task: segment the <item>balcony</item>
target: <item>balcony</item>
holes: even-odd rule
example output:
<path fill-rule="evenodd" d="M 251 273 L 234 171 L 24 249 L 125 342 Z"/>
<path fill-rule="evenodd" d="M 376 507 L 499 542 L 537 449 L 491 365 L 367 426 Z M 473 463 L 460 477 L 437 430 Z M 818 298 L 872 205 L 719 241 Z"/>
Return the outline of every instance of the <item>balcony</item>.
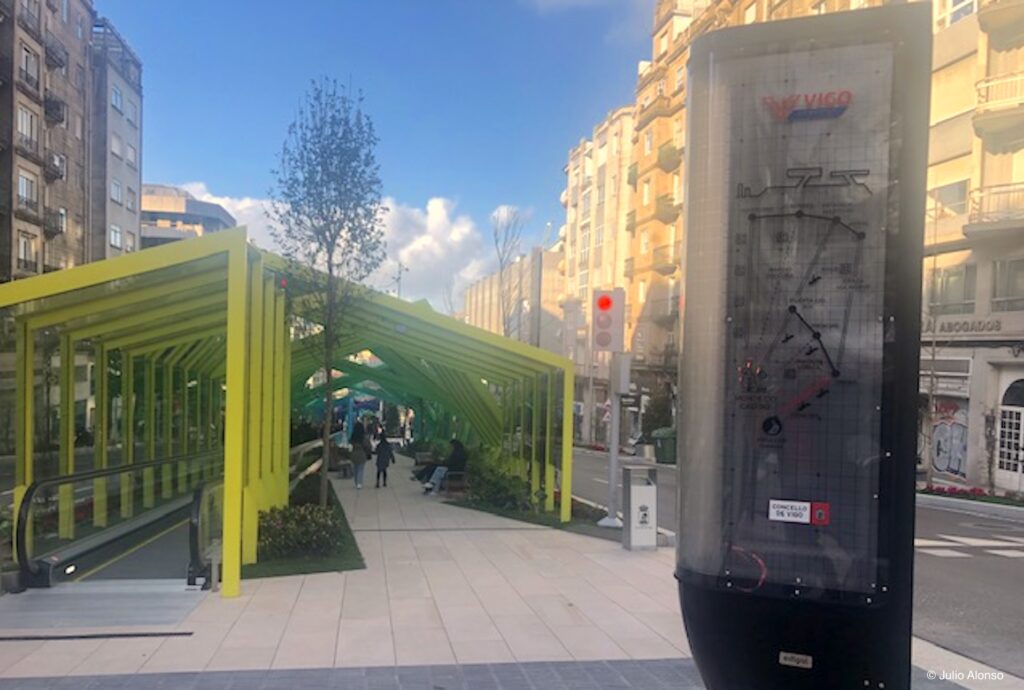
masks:
<path fill-rule="evenodd" d="M 665 172 L 674 172 L 678 170 L 682 161 L 681 151 L 669 142 L 659 147 L 658 154 L 658 167 Z"/>
<path fill-rule="evenodd" d="M 1005 50 L 1015 45 L 1019 45 L 1024 39 L 1024 0 L 979 0 L 977 13 L 980 29 L 988 34 L 991 47 L 997 50 Z"/>
<path fill-rule="evenodd" d="M 624 260 L 624 275 L 627 279 L 631 279 L 635 273 L 634 264 L 634 258 L 630 257 Z"/>
<path fill-rule="evenodd" d="M 38 270 L 37 260 L 33 259 L 17 258 L 17 270 L 21 272 L 30 273 L 36 273 Z"/>
<path fill-rule="evenodd" d="M 40 15 L 40 7 L 37 0 L 21 1 L 18 16 L 18 23 L 23 29 L 41 43 L 43 39 L 41 28 Z"/>
<path fill-rule="evenodd" d="M 51 33 L 48 32 L 45 40 L 45 58 L 47 66 L 51 69 L 63 68 L 67 66 L 69 57 L 67 50 L 61 41 Z"/>
<path fill-rule="evenodd" d="M 668 224 L 674 223 L 679 215 L 679 205 L 676 204 L 672 196 L 666 194 L 658 197 L 656 201 L 656 206 L 655 215 L 657 219 L 663 223 Z"/>
<path fill-rule="evenodd" d="M 635 210 L 632 210 L 627 213 L 626 217 L 625 228 L 626 232 L 631 234 L 635 233 L 636 229 L 636 214 Z"/>
<path fill-rule="evenodd" d="M 977 103 L 973 119 L 974 130 L 978 136 L 986 140 L 986 144 L 996 152 L 1008 151 L 1017 145 L 1024 131 L 1024 72 L 985 78 L 977 83 Z"/>
<path fill-rule="evenodd" d="M 627 172 L 627 182 L 634 191 L 635 191 L 637 187 L 638 175 L 638 167 L 636 163 L 630 165 Z"/>
<path fill-rule="evenodd" d="M 17 197 L 17 206 L 15 210 L 15 215 L 22 219 L 36 224 L 40 224 L 39 209 L 39 204 L 36 199 L 29 197 L 23 196 L 19 194 Z"/>
<path fill-rule="evenodd" d="M 663 245 L 655 248 L 652 254 L 651 270 L 652 270 L 664 276 L 669 276 L 676 272 L 679 266 L 679 256 L 677 251 L 678 243 Z"/>
<path fill-rule="evenodd" d="M 44 175 L 47 180 L 51 182 L 65 178 L 66 172 L 66 157 L 48 150 L 44 159 Z"/>
<path fill-rule="evenodd" d="M 47 91 L 44 100 L 44 116 L 47 123 L 51 125 L 58 125 L 64 122 L 66 117 L 66 103 L 63 98 L 48 90 Z"/>
<path fill-rule="evenodd" d="M 656 97 L 644 107 L 640 111 L 637 119 L 636 128 L 639 131 L 656 118 L 669 115 L 671 111 L 671 104 L 668 96 L 662 95 Z"/>
<path fill-rule="evenodd" d="M 35 101 L 39 102 L 39 87 L 40 83 L 38 74 L 34 74 L 23 67 L 19 67 L 18 72 L 18 87 L 25 93 Z"/>
<path fill-rule="evenodd" d="M 1024 229 L 1024 183 L 1011 183 L 975 189 L 971 191 L 968 222 L 963 229 L 964 235 L 970 239 L 1009 239 L 1020 238 Z"/>
<path fill-rule="evenodd" d="M 55 210 L 47 209 L 45 213 L 43 224 L 43 231 L 46 238 L 51 239 L 59 235 L 64 234 L 65 230 L 64 216 Z"/>
<path fill-rule="evenodd" d="M 19 132 L 16 139 L 16 149 L 19 154 L 28 159 L 39 164 L 43 162 L 40 153 L 38 140 L 29 136 Z"/>

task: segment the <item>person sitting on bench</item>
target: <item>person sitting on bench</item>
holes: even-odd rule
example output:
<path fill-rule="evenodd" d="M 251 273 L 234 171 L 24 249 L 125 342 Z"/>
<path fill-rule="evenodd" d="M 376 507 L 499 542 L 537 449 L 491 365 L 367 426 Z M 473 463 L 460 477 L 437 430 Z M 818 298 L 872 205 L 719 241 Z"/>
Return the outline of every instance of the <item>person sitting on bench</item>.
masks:
<path fill-rule="evenodd" d="M 446 475 L 452 472 L 464 472 L 467 464 L 467 455 L 465 447 L 460 440 L 452 438 L 450 442 L 451 446 L 451 451 L 444 464 L 435 468 L 429 480 L 423 484 L 424 489 L 424 493 L 430 493 L 437 494 L 440 487 Z"/>

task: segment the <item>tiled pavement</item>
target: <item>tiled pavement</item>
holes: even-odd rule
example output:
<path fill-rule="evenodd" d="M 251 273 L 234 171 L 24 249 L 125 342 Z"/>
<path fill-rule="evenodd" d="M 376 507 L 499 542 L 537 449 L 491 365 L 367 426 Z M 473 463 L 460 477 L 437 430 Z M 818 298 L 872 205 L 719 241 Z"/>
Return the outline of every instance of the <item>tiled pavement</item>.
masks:
<path fill-rule="evenodd" d="M 454 507 L 424 495 L 397 469 L 388 489 L 356 491 L 349 481 L 335 483 L 367 564 L 367 570 L 244 581 L 242 595 L 232 600 L 207 595 L 184 620 L 158 629 L 188 636 L 0 642 L 0 680 L 0 688 L 339 688 L 476 688 L 500 690 L 619 688 L 699 687 L 681 622 L 671 549 L 642 553 L 628 553 L 612 542 L 521 523 Z M 916 639 L 913 663 L 924 669 L 986 670 L 978 664 Z M 1021 687 L 1013 682 L 960 683 L 971 690 Z M 0 635 L 39 633 L 11 627 L 0 620 Z M 955 687 L 927 681 L 915 668 L 919 688 Z"/>
<path fill-rule="evenodd" d="M 363 690 L 697 690 L 703 688 L 692 660 L 675 659 L 643 661 L 547 662 L 518 664 L 450 665 L 412 667 L 382 667 L 277 671 L 247 671 L 0 680 L 0 690 L 105 690 L 109 689 L 136 690 Z M 960 687 L 944 681 L 929 681 L 922 670 L 914 669 L 913 685 L 914 690 L 950 690 Z"/>

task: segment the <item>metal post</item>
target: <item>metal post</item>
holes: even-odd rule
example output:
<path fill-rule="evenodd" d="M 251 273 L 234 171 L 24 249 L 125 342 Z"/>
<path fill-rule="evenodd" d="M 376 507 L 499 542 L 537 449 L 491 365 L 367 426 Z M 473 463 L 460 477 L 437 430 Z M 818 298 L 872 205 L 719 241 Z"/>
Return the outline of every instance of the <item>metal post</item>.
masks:
<path fill-rule="evenodd" d="M 156 460 L 156 415 L 155 411 L 156 363 L 155 354 L 151 353 L 147 358 L 145 364 L 146 368 L 144 382 L 145 420 L 146 461 Z M 143 504 L 146 509 L 155 506 L 155 471 L 152 467 L 143 471 Z"/>
<path fill-rule="evenodd" d="M 96 350 L 96 374 L 94 432 L 95 464 L 97 469 L 106 469 L 108 465 L 108 423 L 109 407 L 108 354 L 106 349 L 102 344 L 98 344 Z M 107 502 L 108 496 L 108 477 L 93 480 L 93 522 L 96 527 L 106 527 L 108 522 Z"/>
<path fill-rule="evenodd" d="M 610 437 L 608 441 L 609 454 L 608 473 L 608 489 L 607 516 L 598 522 L 599 526 L 605 527 L 622 528 L 622 523 L 618 516 L 618 491 L 619 463 L 618 459 L 621 409 L 621 394 L 628 392 L 629 384 L 630 355 L 614 352 L 611 356 L 609 371 L 609 401 L 611 406 L 610 415 Z"/>
<path fill-rule="evenodd" d="M 74 349 L 70 334 L 63 334 L 60 340 L 60 436 L 58 445 L 60 457 L 60 475 L 69 475 L 74 473 L 74 389 L 75 378 Z M 59 487 L 59 527 L 58 531 L 60 539 L 73 539 L 75 530 L 74 517 L 74 484 L 64 484 Z"/>

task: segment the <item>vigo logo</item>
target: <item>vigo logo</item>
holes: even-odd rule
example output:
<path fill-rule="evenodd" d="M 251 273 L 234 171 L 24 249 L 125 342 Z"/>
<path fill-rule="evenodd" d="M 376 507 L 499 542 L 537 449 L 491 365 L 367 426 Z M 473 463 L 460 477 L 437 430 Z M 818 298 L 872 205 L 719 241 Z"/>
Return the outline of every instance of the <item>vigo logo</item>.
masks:
<path fill-rule="evenodd" d="M 762 97 L 762 103 L 775 119 L 781 122 L 791 122 L 822 119 L 832 119 L 837 118 L 844 114 L 852 102 L 852 92 L 847 90 L 814 93 L 792 94 L 777 98 L 770 96 Z"/>

